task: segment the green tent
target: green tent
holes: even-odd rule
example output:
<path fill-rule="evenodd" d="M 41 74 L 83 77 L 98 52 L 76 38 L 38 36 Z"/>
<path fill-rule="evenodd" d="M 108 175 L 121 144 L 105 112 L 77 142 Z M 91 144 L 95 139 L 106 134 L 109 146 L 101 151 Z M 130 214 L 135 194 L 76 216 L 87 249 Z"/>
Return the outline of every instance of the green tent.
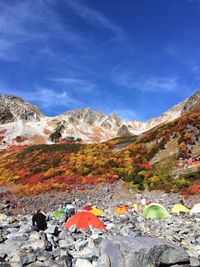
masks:
<path fill-rule="evenodd" d="M 65 214 L 66 213 L 62 210 L 56 210 L 53 215 L 54 218 L 58 219 L 64 216 Z"/>
<path fill-rule="evenodd" d="M 142 216 L 146 218 L 147 219 L 164 219 L 169 217 L 169 213 L 168 212 L 163 206 L 156 203 L 152 203 L 145 207 L 145 208 L 142 214 Z"/>

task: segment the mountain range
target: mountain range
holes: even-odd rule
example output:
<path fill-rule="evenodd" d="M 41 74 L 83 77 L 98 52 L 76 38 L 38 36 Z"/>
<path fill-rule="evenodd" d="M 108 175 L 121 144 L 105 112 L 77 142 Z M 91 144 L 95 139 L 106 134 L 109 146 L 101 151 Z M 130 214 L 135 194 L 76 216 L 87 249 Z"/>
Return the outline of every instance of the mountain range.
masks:
<path fill-rule="evenodd" d="M 3 149 L 10 145 L 21 144 L 41 144 L 39 143 L 50 144 L 56 142 L 60 142 L 71 136 L 81 139 L 85 143 L 92 143 L 105 141 L 118 136 L 139 135 L 159 125 L 172 121 L 186 113 L 199 104 L 200 94 L 200 89 L 194 95 L 181 102 L 156 118 L 152 118 L 146 122 L 136 121 L 138 120 L 126 121 L 122 120 L 114 111 L 111 115 L 107 115 L 101 112 L 93 110 L 89 108 L 85 108 L 78 110 L 71 110 L 54 117 L 47 117 L 41 112 L 39 108 L 27 102 L 18 96 L 0 94 L 0 148 Z"/>

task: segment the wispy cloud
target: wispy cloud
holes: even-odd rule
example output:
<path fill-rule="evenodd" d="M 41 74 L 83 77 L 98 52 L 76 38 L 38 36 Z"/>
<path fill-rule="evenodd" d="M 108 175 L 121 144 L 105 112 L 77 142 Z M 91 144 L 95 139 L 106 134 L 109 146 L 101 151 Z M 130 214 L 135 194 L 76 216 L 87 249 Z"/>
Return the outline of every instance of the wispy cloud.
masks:
<path fill-rule="evenodd" d="M 54 7 L 55 1 L 48 0 L 40 1 L 35 1 L 31 0 L 27 1 L 22 0 L 10 2 L 3 0 L 0 3 L 1 16 L 0 17 L 0 59 L 7 60 L 21 60 L 21 55 L 23 52 L 21 46 L 24 45 L 27 52 L 30 43 L 34 43 L 34 54 L 35 53 L 43 51 L 48 54 L 48 49 L 44 50 L 46 48 L 52 43 L 52 40 L 61 39 L 66 44 L 74 46 L 83 49 L 83 47 L 87 47 L 87 39 L 80 32 L 76 31 L 69 25 L 64 25 L 61 21 L 59 15 Z M 29 50 L 33 49 L 31 45 Z"/>
<path fill-rule="evenodd" d="M 174 76 L 171 77 L 169 76 L 164 77 L 160 76 L 145 75 L 138 77 L 138 75 L 130 71 L 123 68 L 123 67 L 119 65 L 113 69 L 111 76 L 112 80 L 118 85 L 128 88 L 142 91 L 151 92 L 173 92 L 179 90 L 181 85 L 178 77 Z M 181 89 L 183 86 L 182 84 Z"/>
<path fill-rule="evenodd" d="M 51 78 L 50 80 L 54 82 L 62 84 L 67 86 L 71 88 L 69 89 L 87 92 L 95 91 L 97 89 L 97 85 L 95 83 L 88 80 L 75 78 Z"/>
<path fill-rule="evenodd" d="M 73 107 L 78 105 L 81 103 L 76 99 L 74 99 L 68 91 L 64 90 L 58 92 L 57 90 L 46 88 L 38 88 L 34 95 L 30 93 L 25 94 L 24 98 L 30 101 L 36 101 L 44 108 L 54 107 L 56 106 Z"/>
<path fill-rule="evenodd" d="M 112 32 L 114 36 L 118 38 L 119 39 L 123 39 L 125 36 L 125 34 L 121 27 L 117 25 L 108 19 L 105 15 L 94 9 L 88 6 L 83 4 L 79 1 L 75 0 L 74 1 L 68 0 L 66 0 L 66 2 L 71 9 L 79 16 L 86 20 L 87 21 L 93 26 L 106 29 Z"/>
<path fill-rule="evenodd" d="M 66 90 L 62 90 L 58 92 L 57 90 L 49 88 L 40 87 L 33 89 L 34 93 L 30 92 L 23 91 L 10 89 L 2 89 L 1 88 L 0 93 L 15 95 L 19 96 L 32 103 L 37 103 L 38 106 L 44 109 L 54 108 L 57 107 L 72 108 L 82 106 L 82 103 L 78 100 L 72 97 L 70 93 Z"/>

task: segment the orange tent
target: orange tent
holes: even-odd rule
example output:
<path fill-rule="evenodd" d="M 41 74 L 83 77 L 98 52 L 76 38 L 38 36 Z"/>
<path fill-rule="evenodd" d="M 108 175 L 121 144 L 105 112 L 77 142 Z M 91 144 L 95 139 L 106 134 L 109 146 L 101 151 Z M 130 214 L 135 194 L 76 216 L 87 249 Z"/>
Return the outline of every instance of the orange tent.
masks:
<path fill-rule="evenodd" d="M 114 212 L 115 215 L 119 215 L 128 213 L 128 207 L 124 205 L 121 205 L 117 207 Z"/>
<path fill-rule="evenodd" d="M 106 229 L 104 225 L 103 224 L 100 219 L 99 219 L 94 215 L 90 212 L 84 211 L 76 213 L 74 216 L 73 216 L 65 223 L 64 228 L 69 228 L 73 225 L 76 225 L 77 229 L 81 229 L 82 228 L 86 230 L 88 230 L 90 229 L 90 225 L 94 228 L 100 229 L 106 231 Z"/>

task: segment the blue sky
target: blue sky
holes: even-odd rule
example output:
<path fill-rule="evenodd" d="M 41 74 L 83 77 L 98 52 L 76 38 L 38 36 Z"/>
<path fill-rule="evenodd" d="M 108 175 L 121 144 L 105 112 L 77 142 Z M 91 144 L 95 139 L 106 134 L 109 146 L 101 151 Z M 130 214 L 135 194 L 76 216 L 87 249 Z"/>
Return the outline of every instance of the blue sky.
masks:
<path fill-rule="evenodd" d="M 88 107 L 109 114 L 115 110 L 122 118 L 144 120 L 157 116 L 179 102 L 193 94 L 200 86 L 200 0 L 194 0 L 95 0 L 0 0 L 0 93 L 12 94 L 20 96 L 30 102 L 39 106 L 46 115 L 53 116 L 62 113 L 67 110 Z"/>

